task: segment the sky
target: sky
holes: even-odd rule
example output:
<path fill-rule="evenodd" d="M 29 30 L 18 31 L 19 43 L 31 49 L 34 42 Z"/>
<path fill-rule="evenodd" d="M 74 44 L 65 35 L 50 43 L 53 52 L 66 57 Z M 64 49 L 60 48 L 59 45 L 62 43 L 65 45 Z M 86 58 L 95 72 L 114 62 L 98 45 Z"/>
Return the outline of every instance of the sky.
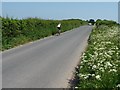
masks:
<path fill-rule="evenodd" d="M 118 21 L 120 24 L 120 1 L 118 4 Z"/>
<path fill-rule="evenodd" d="M 120 0 L 0 0 L 3 2 L 119 2 Z"/>
<path fill-rule="evenodd" d="M 2 16 L 7 16 L 20 19 L 22 18 L 33 17 L 38 17 L 44 19 L 76 19 L 80 19 L 87 20 L 91 19 L 91 18 L 96 20 L 97 19 L 106 19 L 111 20 L 118 21 L 118 3 L 116 2 L 2 2 Z"/>

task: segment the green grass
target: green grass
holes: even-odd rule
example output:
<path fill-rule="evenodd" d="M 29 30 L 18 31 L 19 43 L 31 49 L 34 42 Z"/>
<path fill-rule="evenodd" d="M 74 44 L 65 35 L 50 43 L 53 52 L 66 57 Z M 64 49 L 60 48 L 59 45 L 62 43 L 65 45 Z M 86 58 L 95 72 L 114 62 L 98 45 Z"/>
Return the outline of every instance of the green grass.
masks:
<path fill-rule="evenodd" d="M 93 29 L 93 30 L 90 36 L 87 49 L 83 54 L 81 60 L 80 65 L 77 70 L 75 74 L 78 79 L 78 83 L 76 84 L 76 88 L 102 88 L 106 90 L 107 89 L 120 87 L 120 46 L 119 39 L 120 41 L 119 32 L 118 26 L 114 26 L 109 27 L 106 25 L 101 25 L 98 27 Z"/>
<path fill-rule="evenodd" d="M 87 24 L 87 22 L 79 19 L 75 19 L 63 20 L 45 20 L 37 18 L 29 18 L 20 20 L 11 18 L 4 18 L 0 17 L 0 18 L 2 21 L 2 30 L 0 30 L 2 33 L 2 48 L 0 48 L 0 50 L 4 50 L 3 51 L 7 49 L 14 48 L 16 46 L 18 46 L 22 44 L 27 43 L 31 41 L 34 41 L 48 36 L 53 35 L 57 33 L 57 29 L 56 27 L 58 23 L 61 23 L 62 28 L 62 32 L 64 32 L 80 26 L 83 25 Z"/>

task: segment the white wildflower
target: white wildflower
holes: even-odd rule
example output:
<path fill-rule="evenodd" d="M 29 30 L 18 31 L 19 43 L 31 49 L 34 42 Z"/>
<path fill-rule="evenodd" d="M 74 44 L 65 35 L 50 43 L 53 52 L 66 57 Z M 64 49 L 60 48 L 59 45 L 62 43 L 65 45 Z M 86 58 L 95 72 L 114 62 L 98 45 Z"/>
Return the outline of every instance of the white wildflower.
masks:
<path fill-rule="evenodd" d="M 117 70 L 116 69 L 112 69 L 108 72 L 117 72 Z"/>
<path fill-rule="evenodd" d="M 95 74 L 90 75 L 93 76 L 95 76 Z"/>
<path fill-rule="evenodd" d="M 94 47 L 95 50 L 98 50 L 98 48 Z"/>
<path fill-rule="evenodd" d="M 92 43 L 95 44 L 96 44 L 96 42 Z"/>
<path fill-rule="evenodd" d="M 112 55 L 115 51 L 111 50 L 107 52 L 110 54 L 108 55 Z"/>
<path fill-rule="evenodd" d="M 84 52 L 82 56 L 85 56 L 85 54 Z"/>
<path fill-rule="evenodd" d="M 99 53 L 99 55 L 103 55 L 103 53 Z"/>
<path fill-rule="evenodd" d="M 86 74 L 89 76 L 91 76 L 91 74 Z"/>
<path fill-rule="evenodd" d="M 108 66 L 106 63 L 104 66 L 105 70 Z"/>
<path fill-rule="evenodd" d="M 79 62 L 82 64 L 83 64 L 83 61 Z"/>
<path fill-rule="evenodd" d="M 92 69 L 96 69 L 97 66 L 95 65 L 93 65 Z"/>
<path fill-rule="evenodd" d="M 94 52 L 95 55 L 98 56 L 98 52 Z"/>
<path fill-rule="evenodd" d="M 111 42 L 106 42 L 106 44 L 111 44 Z"/>
<path fill-rule="evenodd" d="M 116 49 L 118 50 L 119 49 L 116 45 L 115 48 Z"/>
<path fill-rule="evenodd" d="M 84 77 L 84 74 L 79 74 L 80 77 Z"/>
<path fill-rule="evenodd" d="M 102 69 L 101 71 L 104 72 L 106 70 Z"/>
<path fill-rule="evenodd" d="M 113 66 L 110 62 L 106 62 L 106 65 L 109 66 Z"/>
<path fill-rule="evenodd" d="M 100 80 L 100 75 L 97 75 L 95 78 L 99 80 Z"/>
<path fill-rule="evenodd" d="M 84 67 L 82 66 L 80 66 L 80 69 Z"/>
<path fill-rule="evenodd" d="M 75 87 L 76 90 L 78 87 Z"/>
<path fill-rule="evenodd" d="M 103 72 L 105 71 L 103 67 L 100 67 L 99 70 Z"/>
<path fill-rule="evenodd" d="M 116 54 L 118 55 L 120 53 L 117 52 Z"/>
<path fill-rule="evenodd" d="M 103 61 L 103 60 L 101 60 L 100 62 L 102 65 Z"/>
<path fill-rule="evenodd" d="M 111 58 L 111 56 L 107 53 L 105 51 L 105 56 L 109 58 Z"/>
<path fill-rule="evenodd" d="M 104 48 L 99 48 L 99 50 L 102 50 L 106 48 Z"/>
<path fill-rule="evenodd" d="M 119 84 L 115 87 L 120 87 L 120 84 Z"/>
<path fill-rule="evenodd" d="M 114 72 L 117 72 L 117 70 L 115 69 L 111 70 Z"/>
<path fill-rule="evenodd" d="M 83 78 L 86 79 L 90 77 L 87 75 Z"/>
<path fill-rule="evenodd" d="M 115 66 L 118 67 L 117 63 Z"/>
<path fill-rule="evenodd" d="M 100 66 L 100 63 L 96 64 L 99 66 Z"/>
<path fill-rule="evenodd" d="M 90 78 L 88 77 L 92 74 L 79 74 L 80 78 L 84 78 L 85 79 Z"/>
<path fill-rule="evenodd" d="M 84 63 L 89 62 L 87 60 L 83 60 Z"/>

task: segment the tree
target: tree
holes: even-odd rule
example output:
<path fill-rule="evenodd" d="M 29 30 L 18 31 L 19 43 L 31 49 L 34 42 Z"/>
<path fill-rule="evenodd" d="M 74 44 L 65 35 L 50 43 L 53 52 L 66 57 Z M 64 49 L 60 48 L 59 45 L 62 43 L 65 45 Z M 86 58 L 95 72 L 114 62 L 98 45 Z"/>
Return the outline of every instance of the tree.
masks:
<path fill-rule="evenodd" d="M 90 19 L 88 23 L 91 23 L 93 26 L 95 23 L 94 19 Z"/>

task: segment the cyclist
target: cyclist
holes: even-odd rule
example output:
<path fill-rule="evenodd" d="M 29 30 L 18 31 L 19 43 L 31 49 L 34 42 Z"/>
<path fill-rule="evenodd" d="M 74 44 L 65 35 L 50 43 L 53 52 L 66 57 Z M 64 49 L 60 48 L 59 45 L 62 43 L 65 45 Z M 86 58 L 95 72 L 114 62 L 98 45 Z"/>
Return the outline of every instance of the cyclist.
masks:
<path fill-rule="evenodd" d="M 57 26 L 58 32 L 59 36 L 61 32 L 61 24 L 60 22 Z"/>

